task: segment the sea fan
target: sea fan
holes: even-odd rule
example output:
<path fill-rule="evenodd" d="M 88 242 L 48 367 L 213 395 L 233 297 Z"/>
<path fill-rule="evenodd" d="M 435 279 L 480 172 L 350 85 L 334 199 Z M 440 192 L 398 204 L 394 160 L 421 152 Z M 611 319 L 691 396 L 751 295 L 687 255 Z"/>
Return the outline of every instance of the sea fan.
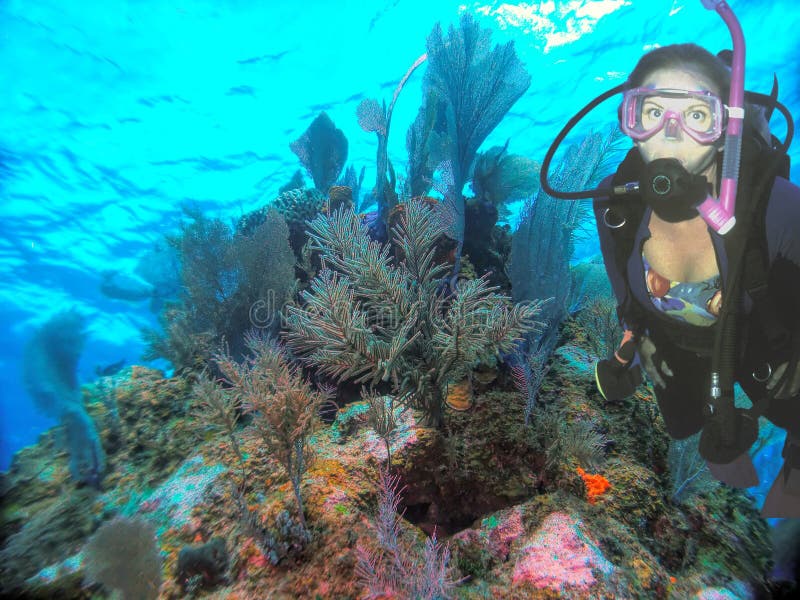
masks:
<path fill-rule="evenodd" d="M 313 179 L 316 189 L 324 193 L 332 186 L 339 176 L 347 160 L 348 148 L 348 142 L 342 131 L 336 127 L 328 115 L 323 111 L 311 124 L 302 136 L 290 144 L 290 148 L 298 157 Z"/>
<path fill-rule="evenodd" d="M 427 39 L 429 65 L 425 80 L 425 87 L 434 93 L 441 106 L 441 114 L 437 114 L 435 131 L 446 140 L 446 153 L 451 162 L 453 173 L 452 195 L 456 202 L 463 205 L 462 189 L 470 174 L 477 150 L 489 134 L 500 122 L 511 107 L 530 86 L 530 78 L 517 56 L 512 42 L 491 49 L 491 30 L 482 29 L 469 13 L 462 16 L 458 30 L 451 26 L 446 39 L 438 23 Z M 459 240 L 463 241 L 464 222 L 462 216 L 458 226 Z"/>

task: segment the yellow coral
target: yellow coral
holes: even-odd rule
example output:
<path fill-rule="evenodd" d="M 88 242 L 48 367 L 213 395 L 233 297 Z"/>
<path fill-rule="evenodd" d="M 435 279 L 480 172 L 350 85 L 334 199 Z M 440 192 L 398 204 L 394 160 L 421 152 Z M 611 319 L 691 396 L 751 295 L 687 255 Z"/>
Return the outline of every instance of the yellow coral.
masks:
<path fill-rule="evenodd" d="M 448 391 L 446 399 L 446 404 L 452 409 L 456 411 L 464 411 L 469 410 L 472 406 L 472 386 L 468 377 L 459 382 L 448 386 Z"/>

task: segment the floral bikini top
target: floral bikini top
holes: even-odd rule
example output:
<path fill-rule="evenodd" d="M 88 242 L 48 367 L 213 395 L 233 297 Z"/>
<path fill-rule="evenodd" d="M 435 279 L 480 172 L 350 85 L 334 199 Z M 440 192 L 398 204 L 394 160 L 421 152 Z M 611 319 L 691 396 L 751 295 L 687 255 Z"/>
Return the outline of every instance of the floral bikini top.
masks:
<path fill-rule="evenodd" d="M 678 282 L 672 281 L 654 271 L 642 253 L 642 259 L 647 290 L 655 308 L 670 317 L 680 321 L 699 326 L 710 326 L 715 323 L 720 312 L 722 300 L 719 274 L 699 282 Z"/>

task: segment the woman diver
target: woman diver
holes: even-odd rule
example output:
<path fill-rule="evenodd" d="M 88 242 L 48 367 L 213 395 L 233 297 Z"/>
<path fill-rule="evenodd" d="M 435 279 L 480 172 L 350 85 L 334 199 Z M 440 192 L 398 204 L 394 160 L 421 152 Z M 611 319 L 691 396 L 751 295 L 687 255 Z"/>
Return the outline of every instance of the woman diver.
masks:
<path fill-rule="evenodd" d="M 568 199 L 592 198 L 605 267 L 618 304 L 617 313 L 625 334 L 617 353 L 596 365 L 598 391 L 609 401 L 625 398 L 641 381 L 640 364 L 651 379 L 668 434 L 676 440 L 701 432 L 700 451 L 714 477 L 734 487 L 756 486 L 759 480 L 748 451 L 757 438 L 760 414 L 787 432 L 783 453 L 784 463 L 763 504 L 763 517 L 800 517 L 800 311 L 800 189 L 778 174 L 788 175 L 785 151 L 792 133 L 791 115 L 774 98 L 743 91 L 743 41 L 731 25 L 732 14 L 723 15 L 734 37 L 733 67 L 694 43 L 661 47 L 643 55 L 625 83 L 598 97 L 570 121 L 552 145 L 542 166 L 542 188 L 552 196 Z M 624 95 L 618 114 L 621 129 L 635 144 L 615 173 L 594 190 L 567 192 L 552 190 L 547 180 L 548 167 L 557 146 L 579 119 L 602 101 L 620 92 Z M 767 119 L 777 105 L 790 124 L 786 143 L 781 148 L 770 134 Z M 734 406 L 733 385 L 738 382 L 751 401 L 750 409 Z"/>
<path fill-rule="evenodd" d="M 656 398 L 670 437 L 680 440 L 700 431 L 704 424 L 706 385 L 711 375 L 712 327 L 718 320 L 724 298 L 722 286 L 728 262 L 722 237 L 706 222 L 692 203 L 671 198 L 669 202 L 649 202 L 643 213 L 623 275 L 615 258 L 616 243 L 612 229 L 620 223 L 602 200 L 595 201 L 594 207 L 606 270 L 620 306 L 628 296 L 639 305 L 631 311 L 625 343 L 635 344 L 639 361 L 655 386 Z M 635 141 L 634 154 L 624 169 L 639 169 L 659 159 L 676 159 L 689 174 L 702 176 L 715 195 L 719 195 L 722 109 L 730 75 L 725 63 L 698 46 L 690 44 L 661 47 L 644 56 L 629 77 L 621 110 L 621 129 Z M 767 310 L 779 311 L 784 326 L 795 340 L 786 340 L 781 349 L 769 348 L 769 341 L 758 336 L 756 314 L 748 329 L 749 337 L 740 334 L 738 345 L 755 344 L 750 353 L 741 352 L 734 377 L 752 400 L 775 391 L 763 415 L 787 432 L 784 466 L 769 493 L 763 509 L 765 516 L 800 517 L 800 368 L 787 374 L 799 332 L 795 308 L 800 305 L 800 188 L 777 176 L 769 191 L 764 222 L 769 259 L 768 274 L 772 294 L 781 294 Z M 756 472 L 746 448 L 728 464 L 707 463 L 713 476 L 738 488 L 758 485 Z M 751 352 L 757 347 L 766 353 L 781 352 L 765 362 Z M 631 346 L 616 353 L 622 365 Z M 742 303 L 753 303 L 753 299 L 741 298 Z M 757 135 L 755 125 L 747 134 Z M 739 203 L 755 200 L 739 197 Z"/>

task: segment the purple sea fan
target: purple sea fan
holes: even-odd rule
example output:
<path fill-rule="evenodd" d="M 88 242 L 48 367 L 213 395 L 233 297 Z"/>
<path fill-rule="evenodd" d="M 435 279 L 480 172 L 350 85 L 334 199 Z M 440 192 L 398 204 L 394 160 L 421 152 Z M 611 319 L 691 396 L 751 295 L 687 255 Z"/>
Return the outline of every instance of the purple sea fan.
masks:
<path fill-rule="evenodd" d="M 328 115 L 323 110 L 314 120 L 302 136 L 290 144 L 290 148 L 297 156 L 313 178 L 316 189 L 324 193 L 333 185 L 339 176 L 346 162 L 348 153 L 348 142 L 342 131 L 338 129 Z"/>
<path fill-rule="evenodd" d="M 381 470 L 378 486 L 378 513 L 375 525 L 377 530 L 378 547 L 374 552 L 360 543 L 357 546 L 357 559 L 356 573 L 366 593 L 366 598 L 411 598 L 429 600 L 451 598 L 454 587 L 460 582 L 451 578 L 449 565 L 450 557 L 449 547 L 438 542 L 435 535 L 427 540 L 421 555 L 411 552 L 401 540 L 401 529 L 402 513 L 398 511 L 404 487 L 400 487 L 399 476 L 389 474 L 388 470 Z"/>

